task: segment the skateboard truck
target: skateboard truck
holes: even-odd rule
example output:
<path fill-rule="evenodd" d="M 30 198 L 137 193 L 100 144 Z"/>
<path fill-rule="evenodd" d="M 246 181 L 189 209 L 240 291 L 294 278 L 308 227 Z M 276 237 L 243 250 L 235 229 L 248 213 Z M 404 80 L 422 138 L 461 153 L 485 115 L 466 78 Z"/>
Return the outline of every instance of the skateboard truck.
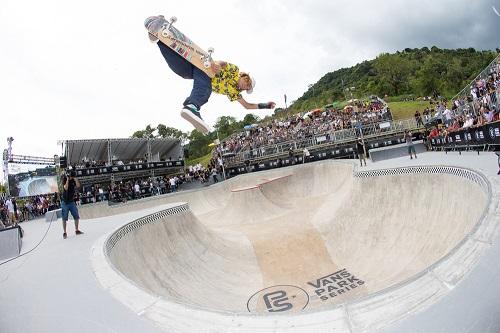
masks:
<path fill-rule="evenodd" d="M 163 26 L 162 35 L 167 38 L 168 34 L 165 30 L 173 31 L 170 29 L 172 28 L 174 23 L 177 21 L 177 17 L 173 16 L 172 16 L 169 21 L 164 24 Z"/>
<path fill-rule="evenodd" d="M 177 20 L 177 17 L 173 16 L 170 19 L 169 23 L 167 25 L 167 29 L 169 29 L 170 30 L 173 25 Z"/>
<path fill-rule="evenodd" d="M 210 67 L 213 60 L 212 58 L 212 54 L 214 51 L 215 50 L 211 47 L 209 47 L 207 51 L 208 51 L 208 55 L 204 55 L 200 57 L 203 62 L 203 64 L 205 68 L 209 68 Z"/>

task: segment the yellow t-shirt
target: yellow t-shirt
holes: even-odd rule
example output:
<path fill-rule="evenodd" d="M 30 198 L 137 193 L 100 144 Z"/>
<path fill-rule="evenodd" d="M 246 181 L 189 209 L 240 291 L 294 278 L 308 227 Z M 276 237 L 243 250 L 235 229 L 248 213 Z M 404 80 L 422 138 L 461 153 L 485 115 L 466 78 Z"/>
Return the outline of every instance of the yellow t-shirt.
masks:
<path fill-rule="evenodd" d="M 221 70 L 216 76 L 211 79 L 212 91 L 221 94 L 228 96 L 229 100 L 233 101 L 237 100 L 242 97 L 237 85 L 239 77 L 239 68 L 233 64 L 227 63 L 225 67 L 221 69 Z"/>

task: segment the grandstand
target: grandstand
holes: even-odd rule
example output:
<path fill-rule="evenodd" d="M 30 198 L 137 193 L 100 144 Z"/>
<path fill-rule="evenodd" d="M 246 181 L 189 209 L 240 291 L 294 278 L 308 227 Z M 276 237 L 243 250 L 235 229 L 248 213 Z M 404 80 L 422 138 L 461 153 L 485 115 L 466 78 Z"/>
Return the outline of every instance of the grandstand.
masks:
<path fill-rule="evenodd" d="M 447 151 L 452 150 L 498 150 L 500 146 L 500 71 L 500 54 L 467 86 L 454 97 L 452 101 L 453 105 L 450 112 L 448 121 L 442 113 L 437 115 L 438 122 L 447 125 L 436 127 L 436 131 L 430 135 L 430 142 L 434 149 Z"/>
<path fill-rule="evenodd" d="M 356 141 L 359 137 L 363 138 L 367 149 L 383 147 L 399 144 L 403 142 L 403 134 L 406 129 L 416 132 L 416 136 L 420 138 L 420 132 L 425 128 L 413 118 L 405 120 L 394 120 L 386 103 L 381 99 L 375 96 L 370 96 L 368 106 L 359 105 L 346 106 L 343 111 L 329 108 L 319 109 L 319 112 L 310 112 L 302 116 L 297 115 L 292 119 L 287 121 L 292 124 L 287 126 L 292 134 L 289 140 L 278 140 L 272 143 L 267 139 L 267 144 L 260 145 L 256 143 L 254 132 L 268 131 L 271 137 L 282 125 L 276 121 L 267 127 L 254 129 L 238 135 L 235 138 L 252 143 L 247 145 L 242 149 L 227 148 L 234 143 L 234 138 L 225 139 L 222 150 L 225 154 L 226 170 L 230 176 L 251 171 L 263 170 L 303 162 L 303 150 L 307 149 L 311 155 L 310 161 L 315 161 L 333 158 L 354 158 Z M 349 106 L 352 110 L 345 112 Z"/>
<path fill-rule="evenodd" d="M 63 141 L 64 156 L 67 160 L 67 164 L 75 169 L 82 185 L 88 185 L 111 182 L 144 177 L 153 177 L 181 173 L 184 166 L 184 156 L 180 139 L 166 138 L 153 138 L 149 139 L 139 138 L 124 138 L 122 139 L 69 140 Z"/>

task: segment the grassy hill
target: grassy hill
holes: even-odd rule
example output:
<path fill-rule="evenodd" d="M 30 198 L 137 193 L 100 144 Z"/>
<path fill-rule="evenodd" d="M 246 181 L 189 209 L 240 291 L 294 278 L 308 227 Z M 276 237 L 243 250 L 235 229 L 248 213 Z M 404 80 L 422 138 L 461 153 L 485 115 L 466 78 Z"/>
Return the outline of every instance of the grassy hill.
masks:
<path fill-rule="evenodd" d="M 397 96 L 409 94 L 428 96 L 436 94 L 450 98 L 461 90 L 497 56 L 497 52 L 491 51 L 477 51 L 472 48 L 452 50 L 426 47 L 419 49 L 407 49 L 391 54 L 383 53 L 375 59 L 366 61 L 349 68 L 344 68 L 326 74 L 289 107 L 294 112 L 310 110 L 317 106 L 330 104 L 334 102 L 354 98 L 361 98 L 372 94 L 380 96 Z"/>
<path fill-rule="evenodd" d="M 421 100 L 422 101 L 408 101 L 392 102 L 388 102 L 388 105 L 391 110 L 393 116 L 395 120 L 412 118 L 416 110 L 420 111 L 420 114 L 427 107 L 432 108 L 429 102 Z"/>

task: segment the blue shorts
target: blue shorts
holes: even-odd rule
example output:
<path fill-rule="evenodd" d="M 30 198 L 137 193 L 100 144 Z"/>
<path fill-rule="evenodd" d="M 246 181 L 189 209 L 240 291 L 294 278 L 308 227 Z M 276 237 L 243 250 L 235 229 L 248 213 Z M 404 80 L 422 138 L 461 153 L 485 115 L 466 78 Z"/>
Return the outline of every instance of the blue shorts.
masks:
<path fill-rule="evenodd" d="M 69 202 L 61 201 L 62 217 L 62 221 L 67 221 L 69 216 L 69 212 L 71 212 L 71 214 L 74 220 L 78 220 L 80 219 L 77 207 L 75 203 L 76 202 Z"/>

